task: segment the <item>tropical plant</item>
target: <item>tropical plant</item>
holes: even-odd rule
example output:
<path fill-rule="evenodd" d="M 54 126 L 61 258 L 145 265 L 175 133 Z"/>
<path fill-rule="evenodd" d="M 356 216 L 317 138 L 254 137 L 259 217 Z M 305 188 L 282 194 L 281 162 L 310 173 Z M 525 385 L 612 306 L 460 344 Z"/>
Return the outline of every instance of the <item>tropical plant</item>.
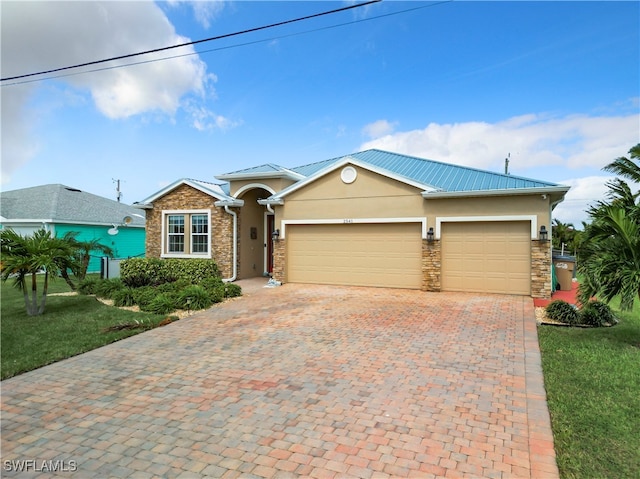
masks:
<path fill-rule="evenodd" d="M 609 325 L 613 325 L 617 323 L 617 321 L 610 307 L 605 303 L 595 300 L 597 301 L 591 301 L 582 307 L 580 311 L 580 322 L 583 324 L 598 327 Z"/>
<path fill-rule="evenodd" d="M 552 243 L 554 248 L 559 249 L 563 249 L 563 243 L 567 251 L 574 252 L 577 245 L 576 242 L 578 235 L 577 231 L 572 223 L 564 223 L 558 219 L 554 219 L 552 225 Z"/>
<path fill-rule="evenodd" d="M 50 232 L 43 229 L 36 231 L 30 236 L 23 236 L 10 229 L 0 231 L 0 246 L 2 257 L 1 275 L 4 282 L 12 277 L 15 286 L 23 292 L 26 310 L 29 316 L 42 315 L 45 310 L 49 278 L 54 278 L 64 269 L 69 268 L 73 261 L 74 250 L 68 241 L 54 237 Z M 44 276 L 43 288 L 40 298 L 38 294 L 36 277 L 41 272 Z M 27 283 L 30 276 L 30 289 Z"/>
<path fill-rule="evenodd" d="M 62 239 L 68 242 L 74 250 L 73 259 L 68 268 L 61 269 L 60 274 L 74 292 L 76 289 L 76 285 L 69 275 L 69 269 L 78 281 L 83 281 L 86 277 L 91 254 L 95 252 L 112 257 L 114 252 L 110 247 L 102 244 L 99 239 L 95 239 L 83 241 L 77 240 L 78 232 L 67 232 Z"/>
<path fill-rule="evenodd" d="M 578 311 L 574 306 L 563 300 L 555 300 L 548 304 L 545 309 L 547 316 L 551 319 L 565 324 L 574 325 L 578 323 L 579 319 L 579 315 Z"/>
<path fill-rule="evenodd" d="M 640 190 L 634 193 L 629 185 L 619 177 L 607 183 L 609 189 L 607 201 L 599 201 L 587 211 L 593 221 L 585 229 L 578 255 L 578 273 L 584 276 L 579 288 L 579 301 L 585 305 L 594 296 L 603 301 L 608 302 L 620 295 L 620 310 L 625 311 L 632 310 L 635 298 L 640 298 Z M 640 143 L 629 150 L 630 158 L 621 157 L 605 167 L 606 171 L 614 172 L 634 182 L 640 182 Z"/>
<path fill-rule="evenodd" d="M 200 310 L 209 308 L 212 304 L 211 298 L 208 292 L 204 287 L 197 285 L 192 285 L 183 289 L 179 294 L 179 300 L 178 304 L 181 309 Z"/>

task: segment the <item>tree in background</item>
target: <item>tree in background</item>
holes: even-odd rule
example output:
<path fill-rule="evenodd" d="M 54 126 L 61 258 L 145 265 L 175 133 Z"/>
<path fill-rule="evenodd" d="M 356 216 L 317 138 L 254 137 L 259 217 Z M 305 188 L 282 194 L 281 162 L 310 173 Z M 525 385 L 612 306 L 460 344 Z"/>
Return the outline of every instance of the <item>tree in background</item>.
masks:
<path fill-rule="evenodd" d="M 15 286 L 23 292 L 26 310 L 29 316 L 44 314 L 49 277 L 55 278 L 62 270 L 70 267 L 73 261 L 74 250 L 68 241 L 53 237 L 51 233 L 42 229 L 37 231 L 31 236 L 23 236 L 9 229 L 0 231 L 0 249 L 2 256 L 1 276 L 3 281 L 13 278 Z M 44 274 L 43 290 L 39 298 L 37 287 L 37 276 L 40 272 Z"/>
<path fill-rule="evenodd" d="M 599 201 L 587 211 L 592 221 L 586 226 L 578 253 L 578 272 L 584 277 L 579 289 L 579 301 L 585 305 L 593 295 L 607 302 L 617 296 L 621 299 L 620 308 L 624 311 L 632 310 L 635 299 L 640 297 L 640 190 L 633 192 L 631 186 L 625 181 L 618 177 L 608 183 L 609 191 L 607 195 L 609 201 Z M 612 172 L 635 183 L 640 183 L 640 143 L 629 150 L 629 157 L 619 157 L 603 169 Z"/>
<path fill-rule="evenodd" d="M 557 219 L 554 219 L 552 225 L 552 242 L 553 248 L 559 250 L 563 249 L 562 245 L 564 244 L 564 251 L 574 255 L 580 242 L 582 232 L 575 229 L 574 225 L 571 223 L 564 223 Z"/>

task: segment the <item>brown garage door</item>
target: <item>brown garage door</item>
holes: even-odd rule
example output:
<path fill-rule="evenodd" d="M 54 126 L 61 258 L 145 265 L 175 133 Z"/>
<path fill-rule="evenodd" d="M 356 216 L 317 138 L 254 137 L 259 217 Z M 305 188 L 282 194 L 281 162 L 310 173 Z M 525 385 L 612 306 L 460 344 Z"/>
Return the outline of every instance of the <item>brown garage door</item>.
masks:
<path fill-rule="evenodd" d="M 530 222 L 475 222 L 443 223 L 441 236 L 442 254 L 442 291 L 452 291 L 499 293 L 529 295 L 531 282 L 530 267 Z"/>
<path fill-rule="evenodd" d="M 421 235 L 421 225 L 417 223 L 393 223 L 391 224 L 344 224 L 312 225 L 289 225 L 286 231 L 287 263 L 287 278 L 288 282 L 368 286 L 420 289 L 422 280 L 421 269 L 422 242 Z"/>

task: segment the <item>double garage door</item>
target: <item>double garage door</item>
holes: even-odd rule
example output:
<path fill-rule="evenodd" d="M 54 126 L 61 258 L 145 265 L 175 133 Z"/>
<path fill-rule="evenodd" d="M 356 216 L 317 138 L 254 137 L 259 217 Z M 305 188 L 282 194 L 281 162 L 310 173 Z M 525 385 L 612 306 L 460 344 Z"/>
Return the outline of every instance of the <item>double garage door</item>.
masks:
<path fill-rule="evenodd" d="M 337 224 L 291 225 L 287 227 L 287 278 L 289 282 L 367 286 L 376 286 L 415 289 L 420 289 L 422 280 L 421 271 L 422 244 L 421 235 L 421 225 L 417 223 L 386 223 L 382 224 Z"/>
<path fill-rule="evenodd" d="M 331 224 L 289 225 L 287 229 L 287 278 L 289 282 L 421 289 L 422 283 L 422 248 L 421 227 L 420 223 L 392 223 L 388 224 Z M 441 238 L 441 286 L 443 291 L 458 291 L 530 295 L 530 222 L 518 222 L 477 222 L 443 223 Z"/>

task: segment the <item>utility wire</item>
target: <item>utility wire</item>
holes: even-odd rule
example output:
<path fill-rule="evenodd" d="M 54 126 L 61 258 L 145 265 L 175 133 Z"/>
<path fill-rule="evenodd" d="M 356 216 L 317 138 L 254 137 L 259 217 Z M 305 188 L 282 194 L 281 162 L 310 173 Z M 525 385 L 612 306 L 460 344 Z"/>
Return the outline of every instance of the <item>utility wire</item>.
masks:
<path fill-rule="evenodd" d="M 116 69 L 130 66 L 134 66 L 190 56 L 198 55 L 262 43 L 318 32 L 378 19 L 436 6 L 447 3 L 453 2 L 455 0 L 445 0 L 429 4 L 396 11 L 348 22 L 321 27 L 315 29 L 283 35 L 242 43 L 232 45 L 165 57 L 98 68 L 73 73 L 69 73 L 34 79 L 19 81 L 2 85 L 3 86 L 12 86 L 54 79 Z M 44 74 L 47 72 L 43 72 L 34 75 Z"/>
<path fill-rule="evenodd" d="M 383 0 L 370 0 L 365 2 L 305 16 L 279 22 L 263 26 L 252 28 L 237 32 L 217 36 L 165 47 L 103 59 L 54 69 L 26 74 L 3 78 L 0 78 L 0 81 L 4 81 L 15 80 L 34 76 L 47 74 L 77 68 L 123 59 L 139 56 L 202 43 L 213 41 L 267 29 L 328 15 L 353 9 L 379 2 Z"/>

